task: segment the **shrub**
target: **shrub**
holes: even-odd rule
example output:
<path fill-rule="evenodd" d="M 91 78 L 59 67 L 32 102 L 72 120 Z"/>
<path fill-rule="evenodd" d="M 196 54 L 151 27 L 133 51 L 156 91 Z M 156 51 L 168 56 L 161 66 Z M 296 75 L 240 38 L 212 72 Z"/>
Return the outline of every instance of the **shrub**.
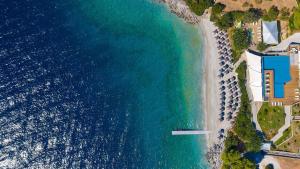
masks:
<path fill-rule="evenodd" d="M 263 42 L 259 42 L 257 46 L 257 50 L 262 51 L 263 51 L 270 46 L 268 45 Z"/>
<path fill-rule="evenodd" d="M 277 7 L 276 6 L 272 6 L 267 12 L 265 12 L 262 18 L 263 20 L 270 21 L 276 20 L 279 14 L 279 11 Z"/>
<path fill-rule="evenodd" d="M 255 0 L 255 3 L 260 4 L 261 4 L 263 0 Z"/>
<path fill-rule="evenodd" d="M 280 19 L 283 20 L 289 20 L 290 12 L 288 8 L 285 7 L 281 9 L 280 12 Z"/>
<path fill-rule="evenodd" d="M 292 16 L 290 17 L 289 22 L 289 27 L 293 30 L 300 30 L 300 7 L 298 7 L 294 12 Z"/>
<path fill-rule="evenodd" d="M 242 6 L 242 7 L 246 8 L 250 6 L 251 5 L 247 2 L 244 2 Z"/>

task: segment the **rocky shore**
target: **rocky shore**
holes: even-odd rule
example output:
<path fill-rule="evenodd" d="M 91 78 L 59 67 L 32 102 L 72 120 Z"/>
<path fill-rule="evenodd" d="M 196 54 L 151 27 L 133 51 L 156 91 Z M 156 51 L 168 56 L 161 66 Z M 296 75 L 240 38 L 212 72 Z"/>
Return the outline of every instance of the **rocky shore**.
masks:
<path fill-rule="evenodd" d="M 185 2 L 186 1 L 180 0 L 159 0 L 159 2 L 167 4 L 167 5 L 170 9 L 171 12 L 175 14 L 179 17 L 184 19 L 187 22 L 191 24 L 198 24 L 200 21 L 200 17 L 194 14 L 189 8 Z"/>
<path fill-rule="evenodd" d="M 223 143 L 219 143 L 221 144 L 214 144 L 209 148 L 207 154 L 206 152 L 206 157 L 208 161 L 212 168 L 213 169 L 220 169 L 222 164 L 221 161 L 221 154 L 223 150 L 224 146 Z"/>

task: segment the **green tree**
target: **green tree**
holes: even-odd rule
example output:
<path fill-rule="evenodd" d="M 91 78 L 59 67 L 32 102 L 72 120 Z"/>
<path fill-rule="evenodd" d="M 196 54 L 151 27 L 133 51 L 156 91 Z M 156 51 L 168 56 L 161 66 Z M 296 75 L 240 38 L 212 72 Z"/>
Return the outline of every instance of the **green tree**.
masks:
<path fill-rule="evenodd" d="M 233 42 L 233 47 L 238 50 L 243 50 L 248 48 L 250 44 L 250 39 L 247 31 L 241 28 L 235 28 L 233 32 L 232 38 Z"/>
<path fill-rule="evenodd" d="M 262 18 L 263 20 L 270 21 L 276 20 L 279 14 L 279 11 L 277 7 L 276 6 L 272 6 L 267 12 L 265 12 Z"/>
<path fill-rule="evenodd" d="M 214 0 L 185 0 L 185 1 L 190 8 L 195 14 L 200 16 L 203 15 L 204 11 L 210 7 L 214 4 Z"/>
<path fill-rule="evenodd" d="M 223 152 L 221 157 L 223 162 L 223 164 L 222 168 L 225 169 L 255 169 L 256 167 L 254 163 L 247 159 L 243 157 L 242 157 L 241 153 L 235 150 L 231 150 L 227 152 Z"/>
<path fill-rule="evenodd" d="M 221 14 L 224 9 L 226 6 L 224 4 L 220 3 L 217 3 L 213 5 L 212 9 L 212 13 L 215 14 Z"/>
<path fill-rule="evenodd" d="M 218 19 L 217 20 L 215 24 L 221 29 L 225 30 L 233 26 L 234 22 L 234 19 L 231 13 L 227 13 L 225 14 L 221 17 Z"/>
<path fill-rule="evenodd" d="M 261 9 L 253 8 L 251 8 L 249 9 L 245 12 L 243 21 L 247 23 L 250 23 L 258 21 L 262 16 L 262 14 L 263 14 Z"/>
<path fill-rule="evenodd" d="M 282 20 L 286 20 L 287 21 L 289 19 L 290 13 L 289 9 L 285 7 L 281 9 L 280 12 L 280 19 Z"/>

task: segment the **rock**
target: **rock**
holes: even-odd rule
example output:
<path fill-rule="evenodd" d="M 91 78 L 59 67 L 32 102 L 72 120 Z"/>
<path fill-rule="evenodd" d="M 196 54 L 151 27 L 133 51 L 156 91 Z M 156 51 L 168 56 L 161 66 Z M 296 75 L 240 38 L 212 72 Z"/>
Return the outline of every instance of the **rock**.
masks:
<path fill-rule="evenodd" d="M 200 17 L 193 13 L 186 4 L 185 1 L 181 0 L 158 0 L 158 2 L 165 3 L 167 4 L 170 9 L 171 12 L 175 14 L 179 17 L 184 19 L 187 22 L 193 24 L 198 24 L 200 21 Z"/>

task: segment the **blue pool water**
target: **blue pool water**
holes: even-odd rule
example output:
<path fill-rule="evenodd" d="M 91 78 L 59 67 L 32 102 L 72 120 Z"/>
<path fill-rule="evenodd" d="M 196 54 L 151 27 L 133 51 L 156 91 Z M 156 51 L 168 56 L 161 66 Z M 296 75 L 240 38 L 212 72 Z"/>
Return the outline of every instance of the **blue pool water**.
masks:
<path fill-rule="evenodd" d="M 196 28 L 185 23 L 169 12 L 165 6 L 148 0 L 3 0 L 0 3 L 0 150 L 0 168 L 93 168 L 116 169 L 180 169 L 209 168 L 205 158 L 205 138 L 197 136 L 171 137 L 171 130 L 178 128 L 202 128 L 203 123 L 201 99 L 202 55 L 200 34 Z"/>
<path fill-rule="evenodd" d="M 284 96 L 284 84 L 291 80 L 290 71 L 290 60 L 288 56 L 264 56 L 263 59 L 263 66 L 264 70 L 273 70 L 274 76 L 274 97 L 277 98 L 283 98 Z"/>

